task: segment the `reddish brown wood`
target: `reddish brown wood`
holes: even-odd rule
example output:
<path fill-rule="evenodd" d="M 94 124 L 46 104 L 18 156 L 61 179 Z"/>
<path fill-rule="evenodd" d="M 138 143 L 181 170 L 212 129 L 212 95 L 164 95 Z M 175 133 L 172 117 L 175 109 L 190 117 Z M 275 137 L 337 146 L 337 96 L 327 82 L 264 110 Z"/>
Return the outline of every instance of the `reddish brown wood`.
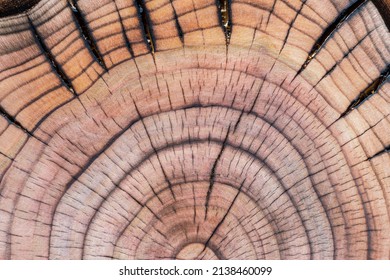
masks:
<path fill-rule="evenodd" d="M 42 0 L 37 3 L 26 1 L 15 2 L 1 1 L 0 12 L 0 243 L 0 259 L 390 259 L 390 86 L 389 82 L 390 40 L 386 11 L 370 1 L 195 0 L 80 0 L 76 1 Z"/>

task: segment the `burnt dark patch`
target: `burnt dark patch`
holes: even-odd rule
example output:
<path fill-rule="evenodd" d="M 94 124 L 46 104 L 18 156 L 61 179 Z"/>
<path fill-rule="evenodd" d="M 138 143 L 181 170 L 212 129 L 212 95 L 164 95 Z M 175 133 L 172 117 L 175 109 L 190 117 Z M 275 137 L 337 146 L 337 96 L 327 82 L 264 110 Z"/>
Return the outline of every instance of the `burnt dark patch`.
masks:
<path fill-rule="evenodd" d="M 30 9 L 37 4 L 41 0 L 0 0 L 0 17 L 5 17 L 23 13 Z"/>

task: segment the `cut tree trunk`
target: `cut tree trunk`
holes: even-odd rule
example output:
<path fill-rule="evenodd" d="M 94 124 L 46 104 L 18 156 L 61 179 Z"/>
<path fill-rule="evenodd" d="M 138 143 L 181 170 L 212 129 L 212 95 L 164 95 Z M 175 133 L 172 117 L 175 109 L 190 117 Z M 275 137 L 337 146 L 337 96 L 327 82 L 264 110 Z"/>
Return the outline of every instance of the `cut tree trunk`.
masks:
<path fill-rule="evenodd" d="M 386 24 L 388 20 L 388 1 L 378 1 L 380 10 L 371 1 L 325 0 L 224 0 L 57 0 L 23 1 L 0 0 L 0 259 L 390 259 L 390 84 L 388 80 L 390 56 L 390 34 Z"/>

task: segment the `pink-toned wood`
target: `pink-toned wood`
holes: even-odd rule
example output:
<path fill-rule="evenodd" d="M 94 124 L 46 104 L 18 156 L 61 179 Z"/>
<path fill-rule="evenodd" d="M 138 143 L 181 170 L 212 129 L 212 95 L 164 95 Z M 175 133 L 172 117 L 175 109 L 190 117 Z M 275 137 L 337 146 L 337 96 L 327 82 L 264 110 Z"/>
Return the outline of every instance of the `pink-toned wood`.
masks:
<path fill-rule="evenodd" d="M 37 3 L 14 3 L 11 16 L 9 1 L 0 9 L 0 246 L 0 259 L 390 259 L 390 154 L 390 87 L 388 82 L 390 55 L 390 35 L 384 19 L 372 1 L 327 1 L 237 0 L 228 1 L 190 0 L 110 0 L 88 1 L 41 0 Z"/>

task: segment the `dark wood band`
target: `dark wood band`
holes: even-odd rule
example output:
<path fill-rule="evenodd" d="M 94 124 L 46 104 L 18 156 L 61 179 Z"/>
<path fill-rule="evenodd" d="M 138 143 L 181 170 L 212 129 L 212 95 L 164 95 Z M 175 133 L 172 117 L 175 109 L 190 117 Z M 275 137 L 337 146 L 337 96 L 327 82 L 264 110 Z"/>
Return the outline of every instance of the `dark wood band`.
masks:
<path fill-rule="evenodd" d="M 23 12 L 27 10 L 32 7 L 40 1 L 41 0 L 0 0 L 0 17 L 3 17 L 18 14 Z"/>

